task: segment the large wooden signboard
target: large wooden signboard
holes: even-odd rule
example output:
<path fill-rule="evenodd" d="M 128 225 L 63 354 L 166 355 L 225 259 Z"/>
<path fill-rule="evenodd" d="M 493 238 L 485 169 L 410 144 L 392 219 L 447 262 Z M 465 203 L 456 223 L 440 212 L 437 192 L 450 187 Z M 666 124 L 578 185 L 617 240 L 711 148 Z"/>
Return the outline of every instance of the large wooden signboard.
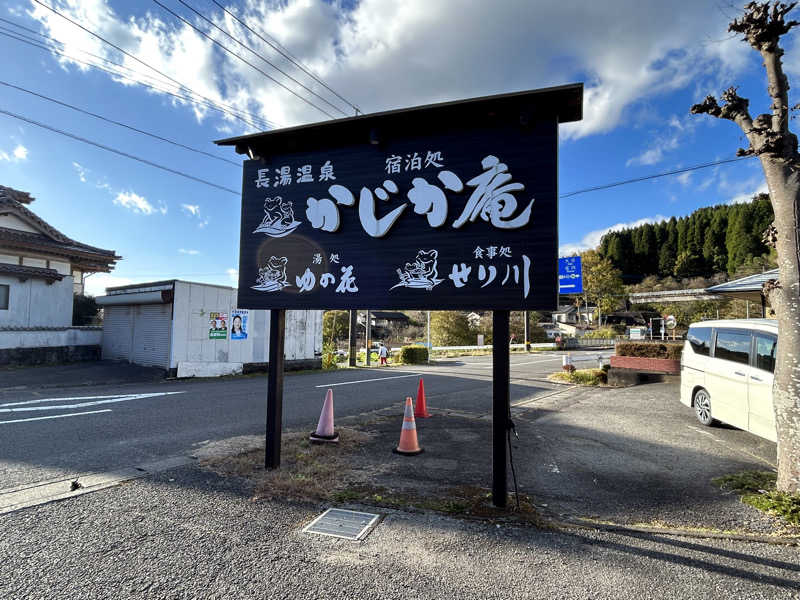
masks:
<path fill-rule="evenodd" d="M 244 163 L 238 301 L 240 308 L 344 309 L 356 307 L 414 309 L 552 309 L 557 301 L 557 150 L 558 122 L 575 109 L 553 108 L 553 93 L 539 91 L 445 105 L 436 105 L 309 126 L 220 142 L 235 144 L 256 158 Z M 580 86 L 572 86 L 569 96 L 579 98 Z"/>
<path fill-rule="evenodd" d="M 251 157 L 244 163 L 238 304 L 243 309 L 271 309 L 265 467 L 280 466 L 285 309 L 388 308 L 493 310 L 493 501 L 498 507 L 506 504 L 506 442 L 509 400 L 509 310 L 555 308 L 557 299 L 557 124 L 582 118 L 582 84 L 361 116 L 219 141 Z"/>

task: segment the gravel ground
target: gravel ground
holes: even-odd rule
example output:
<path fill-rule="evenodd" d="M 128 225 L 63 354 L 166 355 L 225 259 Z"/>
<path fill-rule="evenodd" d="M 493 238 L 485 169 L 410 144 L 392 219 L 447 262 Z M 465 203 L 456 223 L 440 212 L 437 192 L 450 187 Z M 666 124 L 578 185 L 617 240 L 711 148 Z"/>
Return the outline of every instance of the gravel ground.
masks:
<path fill-rule="evenodd" d="M 221 479 L 192 465 L 93 494 L 0 517 L 0 597 L 6 599 L 181 598 L 400 598 L 543 598 L 608 599 L 687 598 L 800 598 L 800 551 L 794 547 L 717 540 L 702 541 L 648 534 L 626 535 L 585 531 L 552 532 L 480 522 L 467 522 L 427 513 L 391 512 L 363 543 L 303 534 L 299 529 L 321 511 L 321 505 L 252 500 L 249 484 L 238 478 Z"/>

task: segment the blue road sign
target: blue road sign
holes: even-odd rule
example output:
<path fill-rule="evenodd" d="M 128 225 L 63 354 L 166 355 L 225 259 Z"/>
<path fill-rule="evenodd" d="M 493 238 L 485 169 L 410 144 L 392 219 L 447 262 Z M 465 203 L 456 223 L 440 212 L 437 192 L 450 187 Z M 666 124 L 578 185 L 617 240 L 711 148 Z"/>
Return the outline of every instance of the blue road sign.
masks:
<path fill-rule="evenodd" d="M 559 294 L 578 294 L 583 292 L 581 259 L 578 255 L 573 257 L 559 258 L 558 263 Z"/>

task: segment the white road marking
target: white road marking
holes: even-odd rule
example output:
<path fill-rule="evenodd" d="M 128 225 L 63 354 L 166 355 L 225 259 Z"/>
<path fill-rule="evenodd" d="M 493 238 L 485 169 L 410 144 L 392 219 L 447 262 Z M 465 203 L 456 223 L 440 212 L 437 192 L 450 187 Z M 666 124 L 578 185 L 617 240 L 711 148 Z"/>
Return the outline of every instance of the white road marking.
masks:
<path fill-rule="evenodd" d="M 773 468 L 777 468 L 777 466 L 768 460 L 754 453 L 742 448 L 729 445 L 722 439 L 708 432 L 696 427 L 687 425 L 688 428 L 710 437 L 716 442 L 728 449 L 748 456 Z"/>
<path fill-rule="evenodd" d="M 5 421 L 0 421 L 0 424 L 5 424 L 26 422 L 42 420 L 63 418 L 67 417 L 78 416 L 102 413 L 112 412 L 111 408 L 99 410 L 78 413 L 74 413 L 37 417 Z"/>
<path fill-rule="evenodd" d="M 338 386 L 372 382 L 375 381 L 380 381 L 401 378 L 414 377 L 418 377 L 423 375 L 419 373 L 414 373 L 416 374 L 402 375 L 387 377 L 377 378 L 361 380 L 346 382 L 337 383 L 318 385 L 314 387 L 318 388 L 322 388 Z"/>
<path fill-rule="evenodd" d="M 102 396 L 75 398 L 56 398 L 42 399 L 13 403 L 8 403 L 0 405 L 0 413 L 21 412 L 72 409 L 114 403 L 185 393 L 182 390 L 177 392 L 169 392 L 107 396 Z M 91 399 L 92 398 L 102 398 L 97 400 L 72 404 L 65 404 L 46 406 L 29 406 L 32 404 L 37 404 L 47 402 L 55 402 L 67 400 Z M 18 408 L 6 408 L 10 406 L 15 406 Z"/>
<path fill-rule="evenodd" d="M 696 427 L 687 425 L 688 428 L 698 433 L 709 436 L 716 440 L 721 441 L 712 434 L 711 433 Z"/>
<path fill-rule="evenodd" d="M 552 358 L 544 359 L 540 360 L 532 361 L 517 363 L 511 363 L 510 365 L 511 367 L 549 362 L 556 361 L 560 361 L 562 357 L 556 357 Z M 478 368 L 484 368 L 488 369 L 493 368 L 493 365 L 482 365 Z"/>
<path fill-rule="evenodd" d="M 573 385 L 560 390 L 555 391 L 548 394 L 544 394 L 536 395 L 531 398 L 521 400 L 515 403 L 511 403 L 511 407 L 516 407 L 527 406 L 540 400 L 572 390 L 578 387 L 577 385 Z"/>

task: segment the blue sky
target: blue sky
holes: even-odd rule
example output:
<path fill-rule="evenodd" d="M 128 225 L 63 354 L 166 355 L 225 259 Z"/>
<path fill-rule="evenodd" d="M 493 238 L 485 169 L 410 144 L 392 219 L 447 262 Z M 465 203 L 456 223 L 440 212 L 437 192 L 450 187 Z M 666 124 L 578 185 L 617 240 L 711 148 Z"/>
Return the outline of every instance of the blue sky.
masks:
<path fill-rule="evenodd" d="M 583 123 L 562 127 L 559 176 L 561 193 L 733 157 L 743 138 L 734 124 L 688 114 L 690 105 L 735 83 L 755 114 L 769 110 L 758 54 L 725 32 L 734 9 L 711 1 L 514 2 L 364 0 L 360 2 L 218 0 L 260 32 L 265 31 L 350 102 L 365 112 L 583 81 L 586 85 Z M 239 196 L 173 175 L 0 114 L 0 184 L 31 192 L 37 199 L 31 208 L 58 229 L 79 241 L 114 250 L 124 258 L 112 273 L 87 280 L 94 294 L 111 285 L 173 277 L 233 285 L 238 259 Z M 282 126 L 322 120 L 328 117 L 246 65 L 229 56 L 154 3 L 107 0 L 42 0 L 202 95 Z M 255 130 L 243 123 L 0 35 L 0 79 L 236 162 L 234 151 L 215 147 L 210 141 Z M 559 238 L 563 253 L 594 246 L 607 228 L 688 213 L 701 206 L 744 200 L 766 189 L 758 162 L 751 160 L 569 197 L 561 201 Z M 0 108 L 236 190 L 241 186 L 241 168 L 160 142 L 0 85 Z M 84 51 L 125 64 L 135 82 L 164 80 L 31 0 L 7 0 L 0 8 L 0 17 L 60 40 L 65 54 L 95 62 Z M 237 24 L 210 0 L 185 0 L 188 4 L 259 51 L 270 61 L 343 111 L 353 110 Z M 248 60 L 330 113 L 333 109 L 252 55 Z M 209 27 L 177 0 L 159 1 L 207 31 Z M 800 71 L 800 59 L 790 38 L 785 59 L 790 79 Z M 219 40 L 234 48 L 234 43 L 217 33 Z M 14 27 L 0 21 L 1 32 Z"/>

